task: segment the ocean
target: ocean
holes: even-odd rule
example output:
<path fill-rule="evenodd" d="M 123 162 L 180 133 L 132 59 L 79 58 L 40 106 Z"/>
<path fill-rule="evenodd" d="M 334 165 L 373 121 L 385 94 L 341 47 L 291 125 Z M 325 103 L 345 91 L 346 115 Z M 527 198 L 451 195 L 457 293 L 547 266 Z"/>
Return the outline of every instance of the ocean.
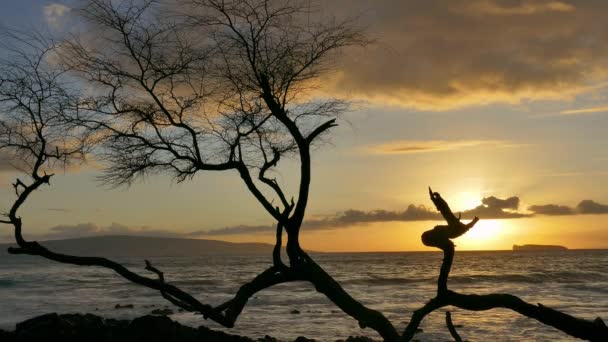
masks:
<path fill-rule="evenodd" d="M 332 341 L 354 335 L 364 335 L 380 340 L 379 336 L 371 329 L 360 329 L 354 320 L 343 313 L 307 283 L 283 284 L 261 292 L 252 298 L 233 329 L 226 329 L 197 315 L 177 311 L 155 291 L 132 284 L 106 269 L 63 265 L 34 256 L 0 256 L 0 329 L 12 330 L 17 322 L 45 313 L 90 313 L 113 318 L 131 318 L 149 313 L 153 309 L 168 307 L 176 312 L 169 317 L 184 324 L 193 326 L 206 325 L 212 328 L 257 338 L 267 335 L 290 341 L 301 335 L 321 341 Z M 453 291 L 482 294 L 502 292 L 514 294 L 531 303 L 540 303 L 582 318 L 593 319 L 598 316 L 608 322 L 608 250 L 571 250 L 563 252 L 469 252 L 457 251 L 448 285 Z M 314 254 L 313 258 L 331 274 L 352 296 L 371 308 L 381 311 L 402 331 L 414 310 L 434 296 L 442 254 L 434 252 L 404 252 L 400 253 L 354 253 Z M 188 291 L 203 302 L 216 305 L 230 298 L 241 284 L 251 279 L 271 263 L 269 256 L 215 256 L 211 257 L 150 258 L 154 265 L 164 271 L 167 280 Z M 568 341 L 575 340 L 557 330 L 504 309 L 476 312 L 450 308 L 453 321 L 462 337 L 470 341 Z M 450 337 L 444 322 L 445 309 L 429 315 L 420 326 L 424 330 L 415 337 L 421 341 L 448 341 Z M 135 270 L 145 273 L 143 259 L 115 258 Z M 133 304 L 133 309 L 115 309 L 116 304 Z"/>

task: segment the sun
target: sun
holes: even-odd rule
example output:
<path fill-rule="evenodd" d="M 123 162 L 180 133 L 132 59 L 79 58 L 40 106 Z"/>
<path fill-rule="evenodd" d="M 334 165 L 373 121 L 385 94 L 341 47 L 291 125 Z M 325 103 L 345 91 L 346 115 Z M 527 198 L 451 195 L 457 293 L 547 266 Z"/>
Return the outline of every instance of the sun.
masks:
<path fill-rule="evenodd" d="M 481 220 L 464 235 L 456 241 L 456 244 L 466 249 L 490 249 L 495 248 L 496 243 L 500 241 L 504 233 L 504 224 L 499 220 Z"/>
<path fill-rule="evenodd" d="M 480 195 L 473 192 L 460 192 L 455 199 L 456 204 L 454 209 L 457 211 L 461 211 L 471 209 L 476 207 L 482 204 L 480 199 L 481 197 Z"/>

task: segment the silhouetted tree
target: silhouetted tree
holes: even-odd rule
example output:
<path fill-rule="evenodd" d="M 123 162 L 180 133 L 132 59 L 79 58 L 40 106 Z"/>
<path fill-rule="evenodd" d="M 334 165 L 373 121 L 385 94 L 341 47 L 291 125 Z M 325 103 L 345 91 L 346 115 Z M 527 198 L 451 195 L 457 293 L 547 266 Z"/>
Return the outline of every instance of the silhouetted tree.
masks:
<path fill-rule="evenodd" d="M 575 336 L 595 340 L 605 337 L 608 330 L 601 320 L 588 322 L 539 305 L 531 305 L 512 295 L 461 295 L 447 289 L 447 281 L 454 253 L 453 239 L 463 234 L 478 221 L 462 224 L 438 193 L 430 192 L 431 198 L 448 223 L 423 234 L 423 243 L 442 249 L 445 256 L 439 278 L 437 296 L 415 313 L 402 335 L 384 315 L 363 305 L 352 297 L 300 247 L 299 236 L 309 198 L 311 175 L 311 148 L 334 126 L 340 113 L 348 108 L 343 100 L 313 95 L 322 74 L 330 70 L 337 54 L 345 47 L 367 44 L 363 33 L 349 20 L 323 19 L 306 4 L 294 1 L 234 0 L 184 0 L 170 17 L 164 4 L 150 0 L 117 2 L 109 0 L 88 0 L 80 11 L 95 39 L 73 38 L 51 47 L 17 50 L 24 63 L 4 65 L 0 96 L 3 104 L 0 148 L 25 157 L 31 182 L 17 181 L 14 186 L 18 197 L 2 223 L 14 225 L 17 246 L 8 251 L 14 254 L 30 254 L 69 264 L 107 267 L 130 281 L 157 290 L 171 303 L 231 328 L 252 295 L 268 287 L 291 281 L 307 281 L 345 312 L 358 321 L 360 326 L 373 328 L 387 341 L 410 340 L 425 315 L 447 305 L 472 310 L 486 310 L 498 307 L 506 307 Z M 216 306 L 206 304 L 167 282 L 162 272 L 146 260 L 145 267 L 158 278 L 142 276 L 109 259 L 61 254 L 24 239 L 18 210 L 33 191 L 48 183 L 52 175 L 44 173 L 43 167 L 53 162 L 67 163 L 80 160 L 91 146 L 95 148 L 96 156 L 108 163 L 102 180 L 115 185 L 129 184 L 138 178 L 154 173 L 172 173 L 180 183 L 203 171 L 235 171 L 261 205 L 276 222 L 276 240 L 272 265 L 239 289 L 233 298 Z M 286 157 L 299 161 L 299 182 L 293 198 L 272 174 Z M 282 233 L 287 235 L 286 249 L 289 262 L 281 261 Z M 445 320 L 453 337 L 458 336 L 448 315 Z M 41 73 L 40 65 L 49 66 L 48 72 Z M 47 51 L 53 51 L 53 60 L 46 59 Z M 63 83 L 64 76 L 76 84 Z M 86 89 L 77 94 L 72 88 Z"/>
<path fill-rule="evenodd" d="M 0 221 L 14 225 L 16 242 L 22 246 L 33 247 L 38 245 L 34 242 L 26 242 L 21 235 L 21 218 L 17 216 L 17 211 L 32 192 L 44 184 L 48 184 L 52 174 L 46 174 L 45 169 L 61 166 L 67 166 L 73 163 L 82 161 L 86 152 L 87 142 L 86 135 L 76 127 L 69 125 L 65 119 L 67 112 L 76 98 L 63 77 L 67 70 L 57 64 L 56 44 L 41 35 L 14 31 L 2 32 L 2 46 L 5 53 L 0 63 L 0 152 L 3 158 L 10 158 L 15 168 L 29 175 L 32 181 L 28 183 L 18 178 L 13 185 L 17 199 L 6 215 L 9 221 Z"/>

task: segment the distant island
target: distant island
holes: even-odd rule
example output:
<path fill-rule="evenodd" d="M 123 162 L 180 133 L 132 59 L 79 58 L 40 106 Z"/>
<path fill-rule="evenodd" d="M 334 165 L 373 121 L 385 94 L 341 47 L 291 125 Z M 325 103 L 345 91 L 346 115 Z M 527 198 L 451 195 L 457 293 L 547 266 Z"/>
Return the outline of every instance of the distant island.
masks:
<path fill-rule="evenodd" d="M 541 245 L 528 244 L 524 245 L 513 245 L 513 251 L 565 251 L 569 249 L 565 247 L 558 245 Z"/>
<path fill-rule="evenodd" d="M 131 236 L 111 235 L 113 236 L 100 236 L 58 240 L 38 241 L 44 246 L 56 252 L 81 256 L 133 257 L 189 257 L 219 255 L 270 255 L 274 246 L 266 243 L 237 243 L 215 240 Z M 0 255 L 5 254 L 8 247 L 16 244 L 0 244 Z"/>

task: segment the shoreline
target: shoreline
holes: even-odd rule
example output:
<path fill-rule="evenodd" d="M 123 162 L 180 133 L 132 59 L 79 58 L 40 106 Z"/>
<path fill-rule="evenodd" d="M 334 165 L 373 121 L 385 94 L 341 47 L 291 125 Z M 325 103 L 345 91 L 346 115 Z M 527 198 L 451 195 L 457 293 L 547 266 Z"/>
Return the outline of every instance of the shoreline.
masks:
<path fill-rule="evenodd" d="M 277 339 L 269 335 L 256 339 L 215 330 L 202 326 L 196 328 L 183 325 L 163 315 L 149 315 L 141 316 L 131 320 L 121 320 L 103 317 L 89 313 L 83 314 L 65 314 L 49 313 L 17 323 L 13 331 L 0 330 L 0 340 L 6 342 L 45 342 L 49 341 L 78 342 L 82 341 L 93 342 L 192 342 L 196 341 L 219 342 L 291 342 Z M 371 338 L 356 336 L 350 336 L 346 339 L 340 339 L 335 342 L 374 342 Z M 319 342 L 321 341 L 300 336 L 292 342 Z"/>

